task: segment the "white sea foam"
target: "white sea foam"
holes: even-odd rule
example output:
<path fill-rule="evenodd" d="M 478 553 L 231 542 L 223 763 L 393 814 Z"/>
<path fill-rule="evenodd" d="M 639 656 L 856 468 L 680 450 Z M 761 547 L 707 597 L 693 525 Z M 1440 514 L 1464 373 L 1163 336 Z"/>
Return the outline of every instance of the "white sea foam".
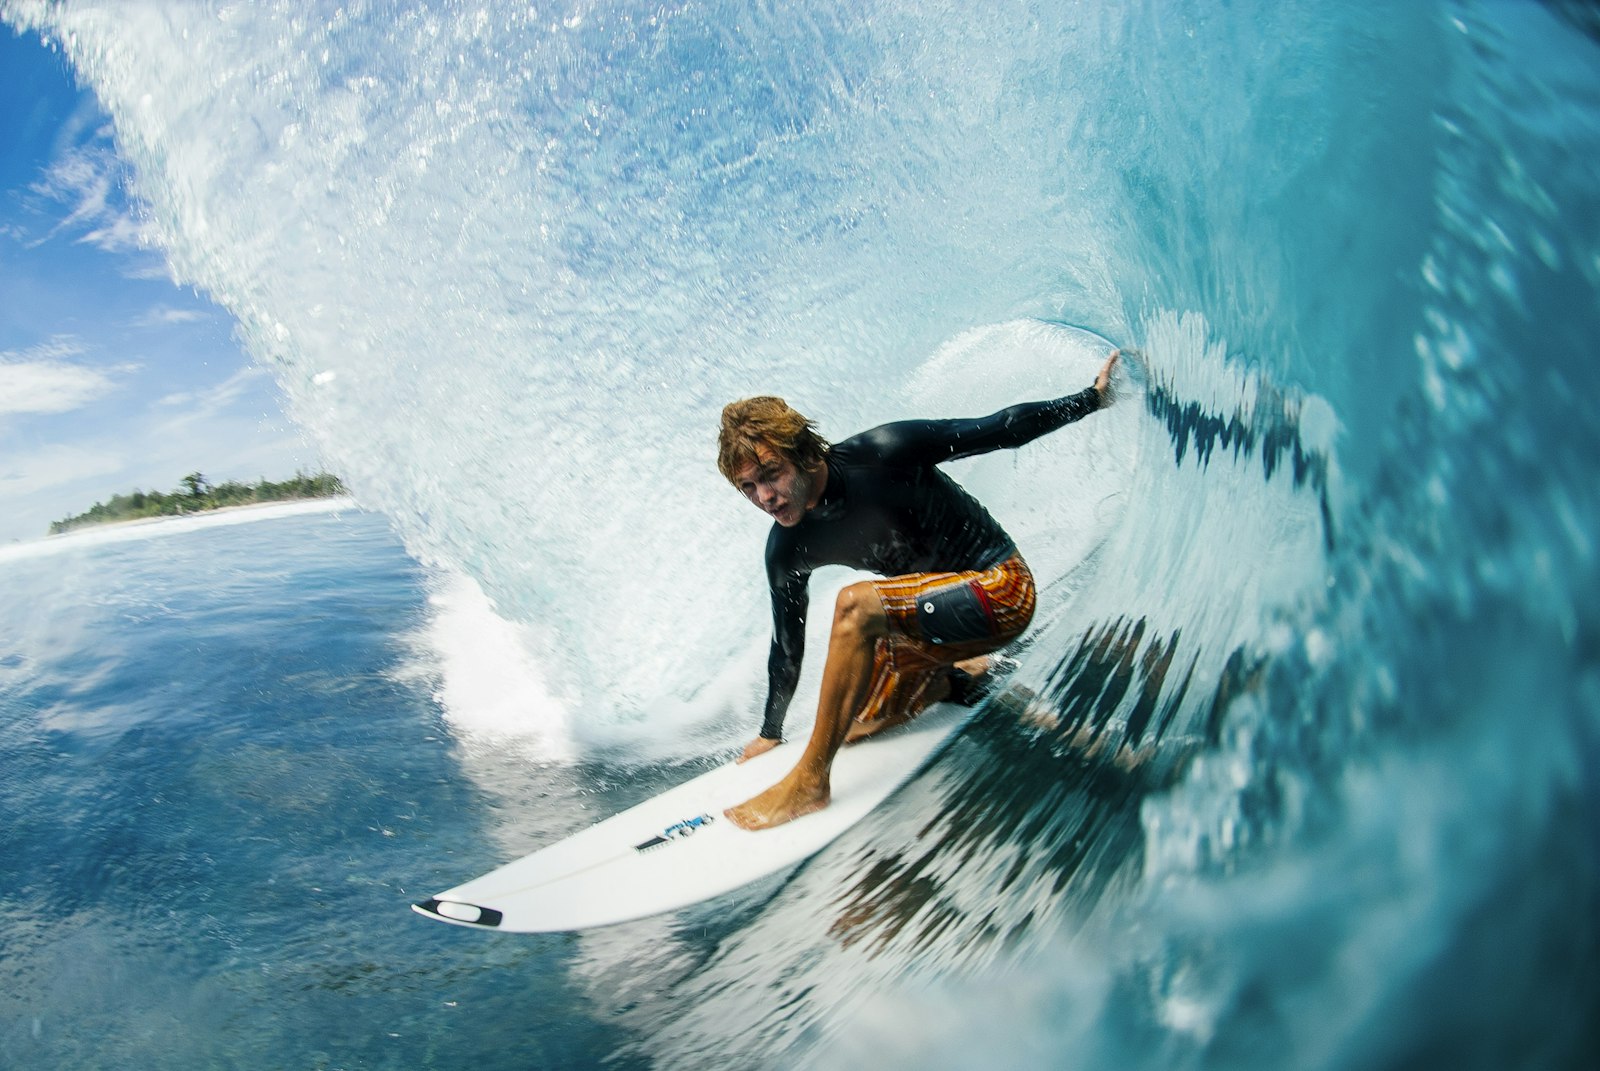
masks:
<path fill-rule="evenodd" d="M 452 729 L 477 747 L 513 746 L 535 761 L 567 761 L 573 754 L 571 725 L 575 712 L 571 691 L 563 690 L 559 668 L 548 663 L 549 640 L 538 637 L 532 627 L 512 622 L 500 614 L 475 580 L 456 570 L 435 569 L 429 581 L 428 619 L 421 631 L 411 637 L 415 654 L 409 673 L 433 680 L 435 697 Z"/>
<path fill-rule="evenodd" d="M 568 27 L 519 4 L 486 4 L 479 19 L 435 13 L 397 21 L 342 8 L 267 0 L 217 13 L 177 5 L 12 5 L 21 21 L 46 23 L 112 115 L 142 201 L 176 276 L 209 291 L 234 314 L 252 355 L 274 371 L 295 417 L 364 502 L 388 515 L 412 552 L 471 574 L 503 615 L 550 639 L 544 660 L 569 667 L 585 725 L 626 734 L 645 711 L 704 706 L 706 672 L 738 656 L 767 615 L 760 575 L 761 518 L 742 509 L 712 465 L 718 409 L 740 395 L 784 393 L 837 437 L 901 414 L 919 363 L 957 329 L 1007 315 L 987 301 L 959 309 L 940 296 L 968 292 L 978 264 L 994 294 L 1093 232 L 1076 224 L 1092 205 L 1054 204 L 1014 237 L 1025 246 L 998 263 L 991 243 L 951 248 L 949 231 L 928 214 L 929 181 L 986 218 L 1015 198 L 1052 181 L 1048 159 L 1014 154 L 1004 168 L 943 109 L 957 63 L 924 65 L 933 92 L 902 83 L 895 34 L 873 32 L 833 60 L 842 76 L 823 91 L 774 100 L 760 84 L 719 77 L 706 63 L 726 47 L 719 21 L 619 6 Z M 861 91 L 921 112 L 941 146 L 888 152 Z M 751 47 L 813 51 L 815 25 L 763 18 Z M 1055 389 L 995 366 L 1009 402 Z M 947 30 L 935 17 L 894 10 L 940 42 Z M 972 162 L 963 168 L 922 163 L 948 152 Z"/>

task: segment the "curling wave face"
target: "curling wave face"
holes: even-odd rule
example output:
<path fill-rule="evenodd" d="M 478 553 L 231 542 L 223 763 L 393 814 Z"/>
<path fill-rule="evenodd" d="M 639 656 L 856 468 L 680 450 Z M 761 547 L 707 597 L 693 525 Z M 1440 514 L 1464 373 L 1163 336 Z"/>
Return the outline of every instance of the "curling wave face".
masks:
<path fill-rule="evenodd" d="M 1073 390 L 1093 374 L 1050 321 L 1077 323 L 1142 352 L 1118 407 L 1035 453 L 977 462 L 961 475 L 1029 551 L 1047 598 L 1022 664 L 948 761 L 880 822 L 804 873 L 667 997 L 637 1003 L 659 1063 L 778 1050 L 870 1016 L 902 1023 L 898 978 L 1051 952 L 999 1014 L 957 983 L 920 1045 L 896 1034 L 909 1063 L 1070 1048 L 1085 1064 L 1346 1066 L 1425 1058 L 1519 1061 L 1512 1038 L 1538 1032 L 1557 1063 L 1595 1039 L 1545 1006 L 1468 984 L 1450 1012 L 1429 983 L 1505 964 L 1529 992 L 1595 993 L 1594 961 L 1539 958 L 1563 919 L 1596 917 L 1594 627 L 1596 378 L 1599 204 L 1585 163 L 1600 155 L 1593 21 L 1563 5 L 1411 4 L 1382 18 L 1308 4 L 935 7 L 483 3 L 467 10 L 276 2 L 221 7 L 5 1 L 7 19 L 55 38 L 115 119 L 119 147 L 178 277 L 216 296 L 362 502 L 386 512 L 419 559 L 471 577 L 561 707 L 527 735 L 569 748 L 725 736 L 754 721 L 766 608 L 758 568 L 762 523 L 720 484 L 710 457 L 717 410 L 732 396 L 779 392 L 838 436 L 889 418 L 974 409 Z M 756 1030 L 740 995 L 774 985 L 794 998 Z"/>

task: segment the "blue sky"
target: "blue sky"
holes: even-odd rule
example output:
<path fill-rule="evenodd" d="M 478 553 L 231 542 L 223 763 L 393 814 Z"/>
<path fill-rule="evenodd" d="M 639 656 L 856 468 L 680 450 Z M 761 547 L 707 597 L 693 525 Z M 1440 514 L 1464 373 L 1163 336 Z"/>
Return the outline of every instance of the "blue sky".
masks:
<path fill-rule="evenodd" d="M 160 251 L 151 247 L 137 207 L 127 201 L 108 119 L 90 93 L 79 90 L 64 59 L 34 36 L 0 25 L 0 256 L 0 543 L 42 537 L 51 523 L 125 490 L 172 490 L 185 474 L 198 470 L 213 480 L 279 478 L 321 467 L 315 448 L 285 419 L 271 376 L 247 360 L 234 338 L 231 318 L 202 295 L 173 284 Z"/>

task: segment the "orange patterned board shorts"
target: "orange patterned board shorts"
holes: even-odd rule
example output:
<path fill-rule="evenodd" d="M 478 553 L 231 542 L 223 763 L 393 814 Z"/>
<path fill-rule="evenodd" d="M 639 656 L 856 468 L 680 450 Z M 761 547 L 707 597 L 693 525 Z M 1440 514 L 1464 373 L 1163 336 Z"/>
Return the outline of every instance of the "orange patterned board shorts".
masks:
<path fill-rule="evenodd" d="M 930 686 L 939 681 L 941 672 L 959 661 L 997 650 L 1018 637 L 1029 625 L 1035 611 L 1036 591 L 1032 574 L 1019 554 L 998 565 L 983 571 L 911 574 L 872 582 L 889 620 L 889 634 L 876 645 L 872 682 L 857 721 L 869 723 L 887 715 L 897 719 L 914 715 L 930 702 Z"/>

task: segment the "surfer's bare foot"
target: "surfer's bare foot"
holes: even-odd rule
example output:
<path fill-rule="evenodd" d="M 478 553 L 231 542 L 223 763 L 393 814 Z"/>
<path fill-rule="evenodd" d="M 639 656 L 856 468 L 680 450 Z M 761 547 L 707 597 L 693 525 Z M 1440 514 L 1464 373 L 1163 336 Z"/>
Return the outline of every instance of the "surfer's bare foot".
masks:
<path fill-rule="evenodd" d="M 983 675 L 989 671 L 993 664 L 992 656 L 988 654 L 982 654 L 954 663 L 954 668 L 958 669 L 975 678 Z"/>
<path fill-rule="evenodd" d="M 725 816 L 736 825 L 748 830 L 758 830 L 770 828 L 823 809 L 829 804 L 831 796 L 827 782 L 818 785 L 802 779 L 792 772 L 789 776 L 746 802 L 724 811 Z"/>
<path fill-rule="evenodd" d="M 780 745 L 783 741 L 779 739 L 773 739 L 759 736 L 746 745 L 736 762 L 742 763 L 767 752 Z"/>

